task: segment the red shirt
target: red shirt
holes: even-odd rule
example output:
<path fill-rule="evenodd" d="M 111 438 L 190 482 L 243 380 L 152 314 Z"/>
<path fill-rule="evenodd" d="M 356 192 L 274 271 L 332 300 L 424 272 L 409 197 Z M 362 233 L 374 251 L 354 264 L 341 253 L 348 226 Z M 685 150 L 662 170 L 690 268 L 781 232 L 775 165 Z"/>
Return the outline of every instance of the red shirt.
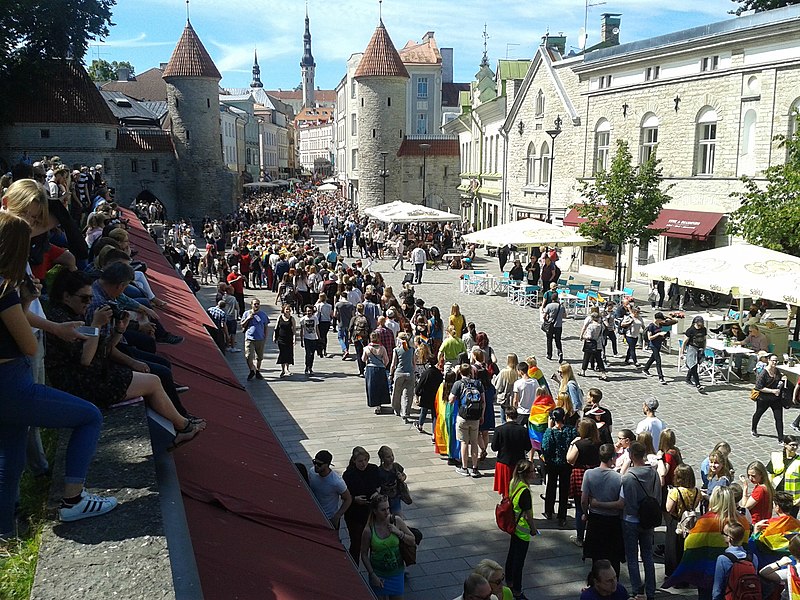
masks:
<path fill-rule="evenodd" d="M 227 280 L 228 284 L 232 286 L 235 294 L 244 294 L 244 281 L 240 274 L 232 273 L 227 276 Z"/>
<path fill-rule="evenodd" d="M 756 503 L 750 510 L 754 523 L 762 520 L 771 518 L 772 514 L 772 508 L 766 488 L 763 484 L 755 485 L 755 487 L 750 497 L 756 500 Z"/>
<path fill-rule="evenodd" d="M 56 261 L 65 251 L 65 249 L 52 244 L 50 244 L 49 249 L 44 253 L 42 262 L 38 265 L 31 265 L 31 272 L 39 280 L 44 281 L 50 268 L 52 268 Z"/>

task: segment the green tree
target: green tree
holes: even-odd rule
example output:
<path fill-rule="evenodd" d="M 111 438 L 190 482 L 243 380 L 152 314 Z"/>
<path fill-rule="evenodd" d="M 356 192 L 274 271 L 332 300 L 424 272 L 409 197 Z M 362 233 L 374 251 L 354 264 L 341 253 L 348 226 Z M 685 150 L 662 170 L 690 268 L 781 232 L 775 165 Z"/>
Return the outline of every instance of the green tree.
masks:
<path fill-rule="evenodd" d="M 728 12 L 731 14 L 740 15 L 744 12 L 752 10 L 759 12 L 783 7 L 800 3 L 800 0 L 731 0 L 735 3 L 741 5 L 734 10 Z"/>
<path fill-rule="evenodd" d="M 609 169 L 598 173 L 594 182 L 581 180 L 581 192 L 585 202 L 577 207 L 577 212 L 587 220 L 578 227 L 582 235 L 614 245 L 617 255 L 616 264 L 615 283 L 618 288 L 622 287 L 622 252 L 624 247 L 633 243 L 644 244 L 657 237 L 662 231 L 649 228 L 671 197 L 667 194 L 674 184 L 662 189 L 662 169 L 654 151 L 646 162 L 634 167 L 628 144 L 625 140 L 618 140 L 616 152 Z"/>
<path fill-rule="evenodd" d="M 795 113 L 795 132 L 790 136 L 779 135 L 774 138 L 779 141 L 779 147 L 786 150 L 787 156 L 784 164 L 771 166 L 765 170 L 761 179 L 766 181 L 761 186 L 755 177 L 747 176 L 741 177 L 745 190 L 731 193 L 731 197 L 738 198 L 742 205 L 730 215 L 728 226 L 728 234 L 742 236 L 747 242 L 800 257 L 800 113 Z"/>
<path fill-rule="evenodd" d="M 102 59 L 94 59 L 88 69 L 88 73 L 91 79 L 96 82 L 104 82 L 117 79 L 118 75 L 118 69 L 121 67 L 127 68 L 130 76 L 134 74 L 134 67 L 127 61 L 113 61 L 110 63 Z"/>

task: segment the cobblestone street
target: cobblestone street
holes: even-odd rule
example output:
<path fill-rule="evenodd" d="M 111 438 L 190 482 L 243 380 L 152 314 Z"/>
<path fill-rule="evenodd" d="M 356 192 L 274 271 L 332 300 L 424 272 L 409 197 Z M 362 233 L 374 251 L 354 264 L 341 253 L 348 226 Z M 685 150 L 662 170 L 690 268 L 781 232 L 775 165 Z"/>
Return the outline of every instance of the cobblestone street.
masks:
<path fill-rule="evenodd" d="M 366 406 L 363 380 L 358 378 L 354 360 L 342 361 L 338 353 L 333 358 L 317 359 L 312 378 L 296 373 L 302 369 L 302 350 L 296 347 L 294 376 L 280 381 L 275 347 L 269 344 L 263 370 L 266 381 L 246 382 L 247 369 L 241 354 L 226 355 L 236 374 L 247 387 L 268 423 L 272 426 L 292 460 L 310 465 L 310 456 L 323 447 L 333 453 L 336 470 L 345 470 L 353 445 L 365 446 L 377 463 L 377 449 L 385 444 L 393 448 L 397 461 L 405 467 L 414 504 L 406 509 L 407 520 L 426 535 L 418 551 L 418 564 L 408 569 L 407 600 L 450 600 L 459 595 L 465 575 L 483 557 L 504 563 L 509 539 L 494 524 L 494 508 L 499 498 L 492 490 L 493 456 L 482 463 L 482 479 L 462 478 L 432 451 L 429 423 L 424 436 L 392 415 L 377 416 Z M 674 430 L 685 461 L 694 467 L 699 480 L 699 463 L 716 442 L 725 439 L 733 446 L 732 463 L 740 474 L 751 459 L 768 460 L 770 451 L 778 447 L 771 416 L 764 416 L 760 429 L 765 435 L 755 440 L 748 433 L 752 407 L 746 383 L 708 385 L 702 394 L 683 384 L 683 373 L 677 373 L 677 355 L 664 355 L 664 371 L 669 384 L 664 387 L 618 359 L 611 359 L 608 382 L 600 382 L 593 372 L 578 381 L 585 392 L 591 386 L 604 391 L 604 403 L 613 413 L 615 430 L 634 426 L 641 418 L 641 399 L 655 394 L 662 406 L 657 414 Z M 459 292 L 460 271 L 426 271 L 416 293 L 430 306 L 440 306 L 444 317 L 452 303 L 458 303 L 469 321 L 475 321 L 478 330 L 486 332 L 501 364 L 508 352 L 516 352 L 522 359 L 531 353 L 538 357 L 540 366 L 548 378 L 558 365 L 545 359 L 545 345 L 537 310 L 508 304 L 505 296 L 466 295 Z M 526 565 L 524 587 L 531 598 L 577 598 L 589 567 L 580 560 L 580 550 L 569 542 L 575 521 L 570 517 L 566 528 L 559 530 L 555 522 L 541 519 L 543 486 L 534 487 L 534 511 L 543 534 L 532 541 Z M 571 318 L 564 325 L 564 356 L 578 372 L 580 356 L 579 321 Z M 397 294 L 403 272 L 393 271 L 387 259 L 377 265 Z M 274 294 L 260 291 L 253 294 L 262 299 L 273 321 L 276 316 Z M 497 271 L 496 260 L 479 258 L 477 266 Z M 681 597 L 676 590 L 658 590 L 658 597 Z M 634 286 L 639 299 L 646 295 L 646 285 Z M 657 583 L 663 582 L 663 566 L 657 563 Z M 653 315 L 649 305 L 642 308 L 645 321 Z M 336 346 L 335 334 L 329 334 L 328 349 Z M 628 586 L 627 571 L 623 565 L 621 581 Z M 202 292 L 207 307 L 211 287 Z M 794 414 L 786 414 L 787 431 Z M 657 530 L 656 543 L 664 535 Z M 692 589 L 686 597 L 697 597 Z"/>

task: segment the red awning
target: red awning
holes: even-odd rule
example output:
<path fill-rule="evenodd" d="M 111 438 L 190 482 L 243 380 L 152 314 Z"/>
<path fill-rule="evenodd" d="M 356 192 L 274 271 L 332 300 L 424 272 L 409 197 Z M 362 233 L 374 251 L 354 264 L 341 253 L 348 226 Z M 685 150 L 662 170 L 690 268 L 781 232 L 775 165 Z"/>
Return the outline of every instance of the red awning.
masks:
<path fill-rule="evenodd" d="M 579 215 L 577 208 L 571 208 L 565 216 L 563 220 L 563 226 L 577 227 L 582 223 L 586 222 L 586 218 Z"/>
<path fill-rule="evenodd" d="M 186 338 L 177 346 L 160 345 L 158 350 L 172 361 L 175 378 L 192 389 L 182 398 L 191 412 L 207 419 L 209 428 L 194 442 L 172 453 L 182 493 L 188 527 L 204 598 L 260 598 L 278 600 L 336 600 L 345 589 L 348 599 L 366 600 L 374 598 L 280 443 L 246 391 L 241 387 L 204 326 L 213 326 L 208 315 L 132 213 L 126 211 L 132 245 L 139 251 L 137 258 L 147 263 L 147 277 L 155 293 L 169 304 L 160 314 L 166 329 Z"/>
<path fill-rule="evenodd" d="M 724 215 L 720 213 L 689 211 L 664 208 L 650 227 L 654 229 L 663 229 L 662 235 L 669 237 L 704 240 L 709 236 Z M 572 208 L 566 215 L 563 222 L 564 226 L 576 227 L 586 222 L 586 218 L 579 215 L 577 208 Z"/>
<path fill-rule="evenodd" d="M 662 209 L 659 216 L 651 226 L 654 229 L 664 229 L 661 235 L 678 238 L 706 240 L 724 215 L 719 213 L 677 210 L 673 209 Z"/>

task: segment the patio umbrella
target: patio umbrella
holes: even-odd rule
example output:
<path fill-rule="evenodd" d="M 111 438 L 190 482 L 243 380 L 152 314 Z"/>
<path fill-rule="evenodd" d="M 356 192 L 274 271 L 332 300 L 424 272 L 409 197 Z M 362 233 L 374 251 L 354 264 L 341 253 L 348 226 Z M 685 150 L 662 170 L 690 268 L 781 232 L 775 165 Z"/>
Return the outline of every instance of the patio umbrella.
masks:
<path fill-rule="evenodd" d="M 568 228 L 550 224 L 536 219 L 525 219 L 480 230 L 463 236 L 463 240 L 469 243 L 499 247 L 507 244 L 519 247 L 554 246 L 582 246 L 593 245 L 598 243 Z"/>
<path fill-rule="evenodd" d="M 678 257 L 638 267 L 634 273 L 638 278 L 676 282 L 680 285 L 714 291 L 723 294 L 731 294 L 735 297 L 758 297 L 778 302 L 800 305 L 800 258 L 780 252 L 749 244 L 735 244 Z"/>
<path fill-rule="evenodd" d="M 369 208 L 364 211 L 367 216 L 385 223 L 441 222 L 454 221 L 458 221 L 461 219 L 460 215 L 443 211 L 420 205 L 399 201 L 395 201 L 390 203 Z"/>
<path fill-rule="evenodd" d="M 336 185 L 329 183 L 327 183 L 322 185 L 317 188 L 320 191 L 324 192 L 337 191 L 338 187 Z"/>

